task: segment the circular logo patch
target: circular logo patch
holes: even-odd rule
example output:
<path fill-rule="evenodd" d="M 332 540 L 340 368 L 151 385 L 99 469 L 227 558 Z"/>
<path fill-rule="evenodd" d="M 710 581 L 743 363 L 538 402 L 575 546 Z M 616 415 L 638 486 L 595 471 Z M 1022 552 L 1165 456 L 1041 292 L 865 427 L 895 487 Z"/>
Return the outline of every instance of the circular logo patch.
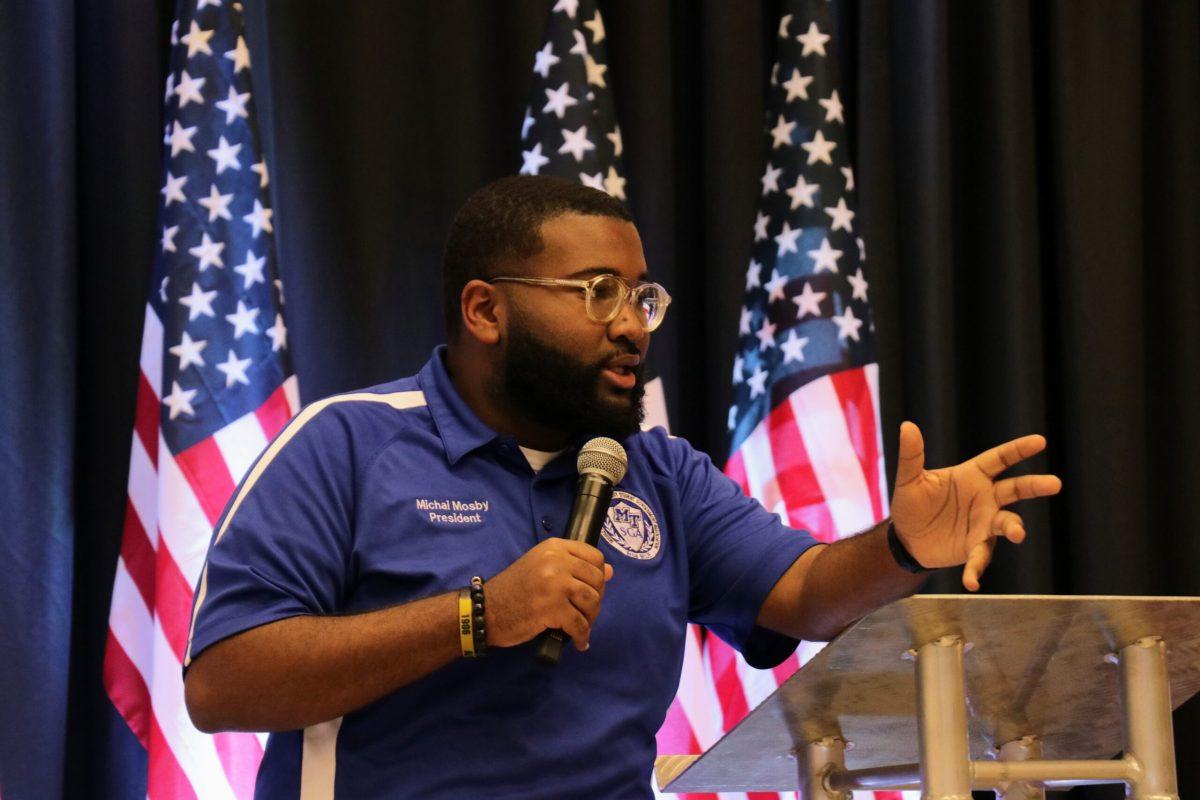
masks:
<path fill-rule="evenodd" d="M 639 498 L 623 491 L 615 491 L 602 530 L 602 536 L 610 545 L 627 556 L 635 559 L 646 560 L 654 558 L 659 551 L 661 543 L 660 530 L 655 516 L 649 505 Z"/>

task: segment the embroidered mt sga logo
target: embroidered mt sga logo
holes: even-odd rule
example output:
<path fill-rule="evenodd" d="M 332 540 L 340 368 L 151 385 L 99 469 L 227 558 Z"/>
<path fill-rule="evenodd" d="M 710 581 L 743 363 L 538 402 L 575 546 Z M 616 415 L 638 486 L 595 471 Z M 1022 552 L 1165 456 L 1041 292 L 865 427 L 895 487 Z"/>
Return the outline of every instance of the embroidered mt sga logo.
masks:
<path fill-rule="evenodd" d="M 661 544 L 661 533 L 656 517 L 648 504 L 639 498 L 624 491 L 615 491 L 602 530 L 602 536 L 612 547 L 629 557 L 640 560 L 650 560 L 658 554 Z"/>
<path fill-rule="evenodd" d="M 490 509 L 490 500 L 469 500 L 447 499 L 417 498 L 415 502 L 416 510 L 428 518 L 431 523 L 455 526 L 478 524 L 484 522 L 484 516 Z"/>

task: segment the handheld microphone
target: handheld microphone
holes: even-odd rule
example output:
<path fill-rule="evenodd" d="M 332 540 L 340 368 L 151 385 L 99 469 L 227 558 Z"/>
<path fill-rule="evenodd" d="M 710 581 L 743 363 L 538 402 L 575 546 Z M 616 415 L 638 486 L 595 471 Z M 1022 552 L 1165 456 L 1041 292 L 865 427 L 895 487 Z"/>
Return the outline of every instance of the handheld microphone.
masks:
<path fill-rule="evenodd" d="M 624 476 L 627 470 L 627 455 L 621 444 L 608 437 L 597 437 L 588 441 L 580 451 L 577 460 L 578 479 L 575 498 L 563 538 L 581 541 L 593 546 L 598 542 L 601 528 L 610 504 L 614 487 Z M 552 665 L 558 663 L 567 636 L 561 629 L 551 629 L 542 633 L 538 639 L 536 657 L 539 662 Z"/>

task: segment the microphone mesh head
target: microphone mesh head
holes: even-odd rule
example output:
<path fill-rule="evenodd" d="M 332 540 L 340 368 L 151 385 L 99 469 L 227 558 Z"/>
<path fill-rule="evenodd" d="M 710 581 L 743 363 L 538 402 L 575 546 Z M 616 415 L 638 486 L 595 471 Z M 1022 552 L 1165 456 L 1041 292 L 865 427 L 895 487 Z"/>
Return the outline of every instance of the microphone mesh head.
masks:
<path fill-rule="evenodd" d="M 610 480 L 614 485 L 620 482 L 627 470 L 627 456 L 623 447 L 619 442 L 607 437 L 597 437 L 587 441 L 578 454 L 577 469 L 580 474 L 597 474 Z"/>

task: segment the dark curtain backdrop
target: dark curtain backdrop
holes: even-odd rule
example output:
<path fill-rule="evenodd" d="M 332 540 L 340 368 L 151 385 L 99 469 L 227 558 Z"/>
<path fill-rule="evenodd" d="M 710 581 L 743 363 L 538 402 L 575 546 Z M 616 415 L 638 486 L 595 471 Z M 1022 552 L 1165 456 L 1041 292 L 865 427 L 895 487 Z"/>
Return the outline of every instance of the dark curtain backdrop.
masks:
<path fill-rule="evenodd" d="M 1018 433 L 1045 431 L 1051 447 L 1037 465 L 1065 476 L 1063 496 L 1024 511 L 1031 539 L 1019 548 L 1001 546 L 985 592 L 1200 594 L 1200 540 L 1194 525 L 1200 470 L 1200 157 L 1200 8 L 1195 0 L 1084 2 L 836 0 L 849 129 L 879 338 L 885 446 L 893 469 L 897 424 L 907 418 L 922 424 L 931 464 L 947 464 Z M 143 304 L 156 240 L 162 88 L 173 3 L 163 0 L 0 0 L 0 435 L 3 439 L 0 617 L 0 790 L 5 798 L 138 797 L 139 759 L 103 695 L 100 674 L 109 598 L 121 528 Z M 415 371 L 441 338 L 438 253 L 452 213 L 472 189 L 515 169 L 532 59 L 551 2 L 246 1 L 257 103 L 263 114 L 293 352 L 305 401 Z M 763 157 L 764 90 L 779 13 L 778 3 L 601 0 L 633 208 L 653 271 L 678 299 L 651 352 L 666 385 L 673 428 L 723 463 L 730 365 Z M 1176 713 L 1181 795 L 1200 793 L 1200 700 Z M 935 578 L 930 589 L 956 590 L 949 574 Z M 1077 795 L 1115 798 L 1110 788 Z"/>

